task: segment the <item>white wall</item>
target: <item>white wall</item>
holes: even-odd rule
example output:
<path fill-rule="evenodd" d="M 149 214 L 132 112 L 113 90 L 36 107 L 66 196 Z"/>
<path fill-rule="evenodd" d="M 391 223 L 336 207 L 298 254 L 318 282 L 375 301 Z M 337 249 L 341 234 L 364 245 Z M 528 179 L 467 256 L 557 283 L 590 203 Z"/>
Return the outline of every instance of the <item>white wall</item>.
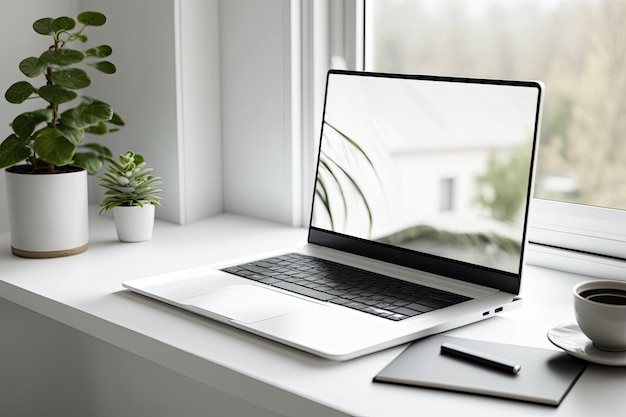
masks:
<path fill-rule="evenodd" d="M 3 58 L 0 62 L 0 86 L 3 92 L 14 82 L 24 79 L 17 66 L 21 59 L 31 55 L 39 55 L 45 48 L 48 40 L 32 31 L 32 22 L 41 17 L 75 16 L 81 10 L 97 10 L 107 14 L 107 25 L 92 29 L 87 33 L 95 44 L 107 43 L 113 47 L 113 55 L 109 58 L 118 68 L 116 75 L 92 74 L 93 85 L 87 93 L 110 103 L 128 124 L 120 132 L 94 139 L 111 147 L 115 155 L 131 149 L 144 154 L 148 162 L 163 179 L 163 206 L 157 210 L 157 217 L 177 223 L 186 223 L 223 211 L 222 199 L 219 66 L 218 1 L 184 0 L 110 0 L 106 2 L 91 0 L 30 0 L 19 2 L 0 0 L 0 38 L 2 42 Z M 0 104 L 0 136 L 3 140 L 10 132 L 9 123 L 22 109 L 1 99 Z M 3 171 L 0 175 L 0 231 L 8 230 Z M 100 201 L 103 191 L 97 184 L 97 177 L 90 179 L 90 201 Z"/>
<path fill-rule="evenodd" d="M 115 154 L 131 149 L 144 154 L 156 173 L 163 177 L 163 206 L 156 211 L 159 217 L 182 225 L 225 210 L 290 224 L 300 224 L 302 215 L 300 190 L 301 138 L 296 102 L 301 92 L 298 24 L 301 17 L 300 2 L 287 0 L 113 0 L 105 2 L 94 0 L 29 0 L 22 2 L 0 0 L 0 39 L 12 39 L 3 43 L 3 58 L 0 63 L 0 78 L 2 90 L 23 77 L 16 66 L 24 56 L 39 54 L 45 46 L 30 27 L 33 21 L 43 16 L 75 15 L 81 10 L 99 10 L 107 15 L 107 25 L 88 31 L 94 42 L 110 44 L 114 50 L 110 60 L 119 68 L 115 75 L 93 74 L 93 84 L 87 93 L 110 103 L 128 123 L 120 132 L 94 139 L 110 146 Z M 1 139 L 9 135 L 8 123 L 22 110 L 0 99 L 0 126 L 4 126 Z M 93 176 L 90 180 L 90 201 L 98 202 L 104 192 Z M 6 204 L 0 200 L 0 231 L 8 231 Z M 0 198 L 5 198 L 3 171 L 0 175 Z"/>
<path fill-rule="evenodd" d="M 157 217 L 177 223 L 185 224 L 222 211 L 220 114 L 219 109 L 219 51 L 217 1 L 183 0 L 110 0 L 106 2 L 94 0 L 79 0 L 81 10 L 99 10 L 107 15 L 108 23 L 97 32 L 114 48 L 111 60 L 118 66 L 118 73 L 112 76 L 98 74 L 94 81 L 93 93 L 109 102 L 125 120 L 127 125 L 108 142 L 116 155 L 131 149 L 143 154 L 148 162 L 163 179 L 163 206 L 157 210 Z M 90 193 L 100 199 L 103 191 L 92 177 Z"/>
<path fill-rule="evenodd" d="M 99 28 L 90 28 L 88 35 L 92 41 L 98 44 L 102 42 L 109 44 L 113 49 L 113 53 L 109 59 L 117 65 L 117 73 L 113 75 L 93 73 L 91 86 L 88 93 L 112 105 L 114 109 L 127 123 L 119 132 L 109 136 L 95 137 L 96 141 L 109 145 L 115 155 L 130 150 L 143 154 L 147 161 L 164 180 L 163 193 L 163 206 L 156 212 L 159 217 L 175 222 L 179 221 L 181 213 L 178 205 L 180 175 L 178 167 L 176 76 L 174 0 L 136 0 L 132 1 L 112 0 L 105 2 L 93 0 L 80 0 L 80 10 L 101 10 L 107 17 L 107 24 Z M 91 177 L 90 182 L 90 199 L 99 201 L 103 192 L 97 185 L 97 178 Z"/>
<path fill-rule="evenodd" d="M 220 17 L 222 101 L 222 134 L 224 150 L 224 201 L 226 211 L 269 219 L 290 224 L 298 223 L 299 209 L 291 203 L 299 200 L 300 179 L 293 174 L 299 171 L 301 153 L 296 144 L 301 140 L 292 136 L 292 124 L 294 120 L 292 102 L 292 80 L 294 68 L 292 56 L 294 46 L 291 34 L 292 12 L 293 3 L 288 0 L 229 0 L 220 2 Z"/>

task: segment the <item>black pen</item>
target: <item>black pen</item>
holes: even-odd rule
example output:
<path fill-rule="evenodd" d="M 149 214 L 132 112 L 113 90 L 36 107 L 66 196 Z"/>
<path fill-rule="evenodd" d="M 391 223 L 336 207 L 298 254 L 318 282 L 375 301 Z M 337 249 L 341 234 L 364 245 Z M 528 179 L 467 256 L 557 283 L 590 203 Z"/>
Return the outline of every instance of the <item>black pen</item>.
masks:
<path fill-rule="evenodd" d="M 441 346 L 441 352 L 472 361 L 483 364 L 515 374 L 519 373 L 521 366 L 506 359 L 489 354 L 477 351 L 473 349 L 452 343 L 443 343 Z"/>

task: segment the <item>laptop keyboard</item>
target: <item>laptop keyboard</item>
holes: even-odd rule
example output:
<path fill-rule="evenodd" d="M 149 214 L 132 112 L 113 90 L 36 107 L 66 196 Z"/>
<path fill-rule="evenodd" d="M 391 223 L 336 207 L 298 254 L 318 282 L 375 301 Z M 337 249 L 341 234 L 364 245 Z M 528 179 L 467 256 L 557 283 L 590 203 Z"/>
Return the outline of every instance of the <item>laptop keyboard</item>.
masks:
<path fill-rule="evenodd" d="M 471 299 L 460 295 L 405 281 L 330 261 L 296 253 L 292 253 L 221 269 L 226 272 L 319 300 L 336 304 L 395 321 L 406 319 L 434 310 L 466 301 Z"/>

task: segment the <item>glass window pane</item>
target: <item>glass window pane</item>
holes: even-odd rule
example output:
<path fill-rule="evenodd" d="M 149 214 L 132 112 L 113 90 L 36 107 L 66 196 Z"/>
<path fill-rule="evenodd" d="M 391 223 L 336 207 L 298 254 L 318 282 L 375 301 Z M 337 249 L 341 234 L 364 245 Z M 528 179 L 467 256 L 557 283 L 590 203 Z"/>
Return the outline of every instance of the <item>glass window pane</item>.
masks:
<path fill-rule="evenodd" d="M 455 178 L 442 178 L 440 181 L 440 203 L 439 212 L 453 212 L 455 209 Z"/>
<path fill-rule="evenodd" d="M 366 3 L 366 45 L 365 58 L 367 70 L 508 79 L 537 79 L 543 81 L 546 86 L 535 196 L 539 198 L 621 209 L 626 207 L 626 113 L 626 0 L 373 0 Z"/>

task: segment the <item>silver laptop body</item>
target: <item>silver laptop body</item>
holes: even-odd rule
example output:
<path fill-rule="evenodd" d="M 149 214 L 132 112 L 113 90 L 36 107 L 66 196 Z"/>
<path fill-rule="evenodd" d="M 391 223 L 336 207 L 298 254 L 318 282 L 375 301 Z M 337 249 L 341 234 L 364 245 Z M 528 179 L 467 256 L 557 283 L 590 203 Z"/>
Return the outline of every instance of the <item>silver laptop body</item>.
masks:
<path fill-rule="evenodd" d="M 526 241 L 526 231 L 540 121 L 543 87 L 539 82 L 475 79 L 330 70 L 328 76 L 308 241 L 304 246 L 244 259 L 123 282 L 126 289 L 331 360 L 350 359 L 494 316 L 518 305 Z M 363 292 L 359 304 L 369 307 L 358 309 L 336 303 L 336 299 L 314 299 L 279 284 L 270 284 L 224 271 L 242 263 L 248 264 L 285 253 L 298 253 L 376 273 L 383 276 L 441 290 L 464 298 L 462 302 L 406 316 L 385 307 L 384 300 L 371 301 L 375 290 Z"/>

